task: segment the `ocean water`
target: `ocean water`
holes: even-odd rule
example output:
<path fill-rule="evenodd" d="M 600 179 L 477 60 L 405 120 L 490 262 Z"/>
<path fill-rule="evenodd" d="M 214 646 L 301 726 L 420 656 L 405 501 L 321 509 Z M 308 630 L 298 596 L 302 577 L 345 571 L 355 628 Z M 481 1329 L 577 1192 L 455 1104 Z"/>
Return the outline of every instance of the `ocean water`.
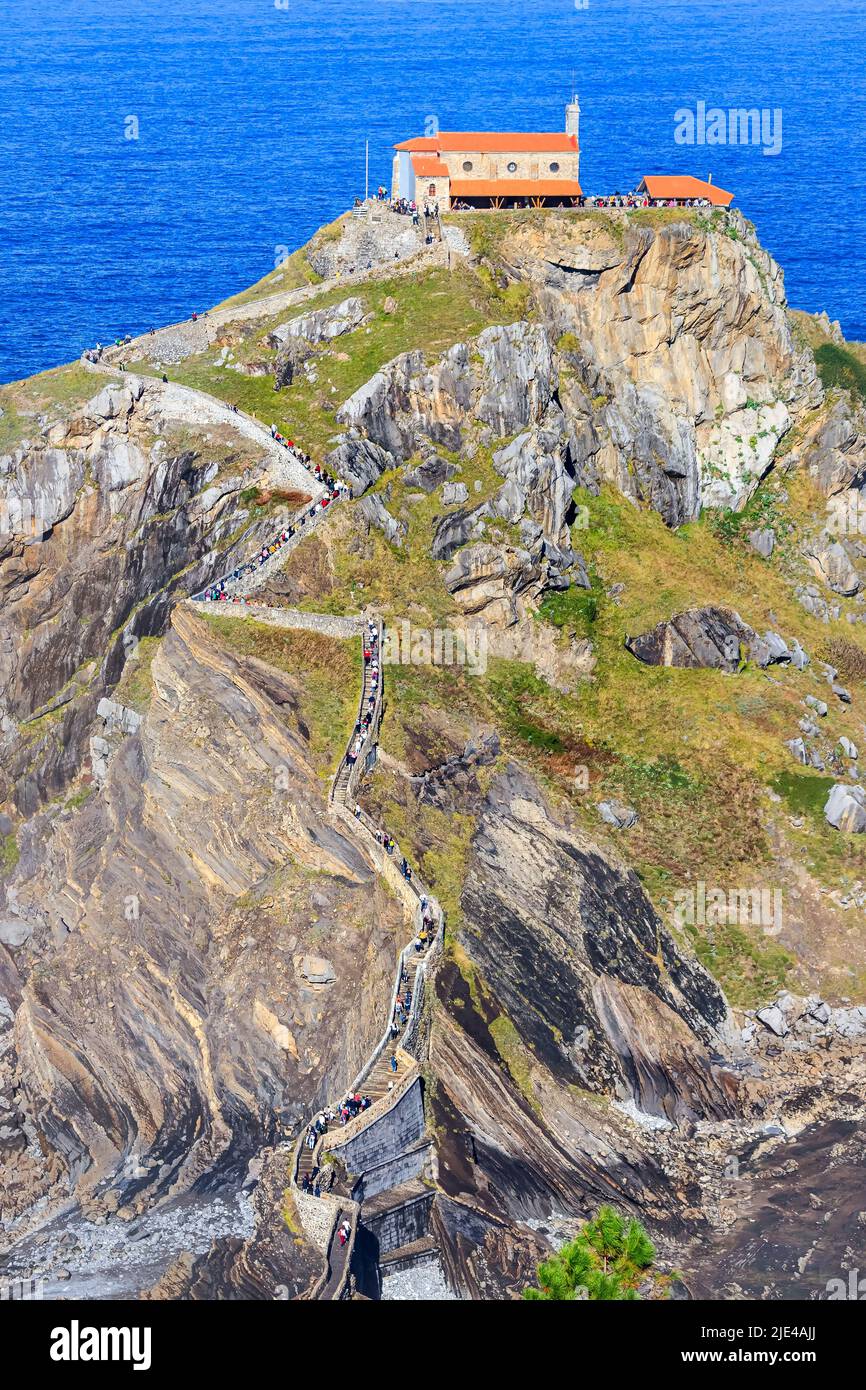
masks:
<path fill-rule="evenodd" d="M 848 337 L 866 340 L 866 63 L 866 0 L 440 0 L 65 0 L 0 0 L 0 381 L 15 379 L 77 356 L 84 346 L 185 316 L 242 289 L 272 268 L 281 247 L 294 248 L 363 193 L 365 140 L 370 140 L 370 186 L 390 180 L 391 145 L 437 120 L 441 128 L 561 129 L 573 79 L 581 99 L 581 181 L 586 193 L 628 189 L 648 172 L 692 172 L 730 189 L 784 267 L 790 303 L 839 318 Z M 754 145 L 685 146 L 675 143 L 675 112 L 698 105 L 782 111 L 782 147 L 775 156 Z"/>

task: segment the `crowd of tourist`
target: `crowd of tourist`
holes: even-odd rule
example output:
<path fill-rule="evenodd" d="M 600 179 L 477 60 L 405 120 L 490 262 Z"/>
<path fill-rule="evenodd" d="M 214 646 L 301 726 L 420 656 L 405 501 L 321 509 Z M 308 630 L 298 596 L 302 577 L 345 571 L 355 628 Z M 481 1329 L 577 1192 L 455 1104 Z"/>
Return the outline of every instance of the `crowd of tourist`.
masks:
<path fill-rule="evenodd" d="M 707 207 L 711 206 L 710 200 L 704 197 L 685 199 L 686 200 L 651 198 L 645 193 L 630 192 L 626 194 L 617 193 L 604 196 L 589 195 L 580 199 L 579 204 L 588 208 L 636 208 Z"/>
<path fill-rule="evenodd" d="M 257 555 L 228 574 L 208 585 L 201 593 L 194 596 L 197 601 L 247 603 L 248 599 L 232 592 L 246 575 L 256 572 L 289 543 L 308 522 L 312 522 L 334 502 L 353 495 L 352 487 L 336 478 L 319 464 L 313 464 L 309 456 L 287 439 L 272 425 L 271 436 L 290 451 L 298 462 L 325 487 L 325 494 L 276 534 L 269 543 L 263 545 Z"/>
<path fill-rule="evenodd" d="M 363 655 L 365 671 L 369 680 L 369 693 L 365 696 L 364 705 L 356 722 L 353 738 L 346 755 L 346 761 L 352 769 L 362 751 L 371 726 L 374 720 L 380 680 L 379 634 L 375 620 L 368 619 L 364 640 Z M 356 818 L 360 818 L 360 807 L 356 805 L 355 812 Z M 364 690 L 368 690 L 368 680 L 365 679 Z"/>

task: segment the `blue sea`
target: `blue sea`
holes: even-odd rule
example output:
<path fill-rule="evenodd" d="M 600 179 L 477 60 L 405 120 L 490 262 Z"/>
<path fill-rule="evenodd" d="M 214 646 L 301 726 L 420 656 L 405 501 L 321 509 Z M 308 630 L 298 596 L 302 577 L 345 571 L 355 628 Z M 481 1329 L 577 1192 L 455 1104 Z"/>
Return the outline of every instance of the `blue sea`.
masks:
<path fill-rule="evenodd" d="M 866 340 L 866 0 L 460 0 L 38 0 L 0 0 L 0 381 L 21 377 L 75 357 L 87 345 L 186 316 L 238 291 L 272 269 L 280 248 L 298 246 L 364 189 L 365 141 L 370 140 L 370 185 L 390 181 L 391 145 L 437 121 L 442 129 L 561 129 L 573 81 L 581 99 L 581 179 L 585 192 L 625 191 L 648 172 L 692 172 L 730 189 L 785 268 L 790 303 L 839 318 L 848 337 Z M 766 156 L 761 145 L 684 146 L 675 142 L 675 112 L 706 107 L 757 109 L 782 113 L 782 151 Z"/>

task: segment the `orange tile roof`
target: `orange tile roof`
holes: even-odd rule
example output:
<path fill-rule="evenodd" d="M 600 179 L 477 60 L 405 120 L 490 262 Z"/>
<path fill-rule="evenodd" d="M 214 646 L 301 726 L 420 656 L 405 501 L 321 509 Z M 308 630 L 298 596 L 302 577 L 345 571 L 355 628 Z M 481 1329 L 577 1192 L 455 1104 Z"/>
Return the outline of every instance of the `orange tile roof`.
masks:
<path fill-rule="evenodd" d="M 415 174 L 420 177 L 447 177 L 449 173 L 448 166 L 435 155 L 420 155 L 414 154 L 412 158 L 412 164 Z"/>
<path fill-rule="evenodd" d="M 642 180 L 639 191 L 644 190 L 653 198 L 664 199 L 683 199 L 706 198 L 714 205 L 727 207 L 733 200 L 735 195 L 715 185 L 692 176 L 647 176 Z"/>
<path fill-rule="evenodd" d="M 499 179 L 489 180 L 477 179 L 451 180 L 450 193 L 452 198 L 513 196 L 520 197 L 560 197 L 568 199 L 580 196 L 582 191 L 579 183 L 575 180 L 558 178 L 545 180 L 539 179 Z"/>
<path fill-rule="evenodd" d="M 542 133 L 510 132 L 449 132 L 441 131 L 435 136 L 414 138 L 395 145 L 396 150 L 433 153 L 438 152 L 495 153 L 512 152 L 565 153 L 576 153 L 579 147 L 576 137 L 562 132 Z"/>

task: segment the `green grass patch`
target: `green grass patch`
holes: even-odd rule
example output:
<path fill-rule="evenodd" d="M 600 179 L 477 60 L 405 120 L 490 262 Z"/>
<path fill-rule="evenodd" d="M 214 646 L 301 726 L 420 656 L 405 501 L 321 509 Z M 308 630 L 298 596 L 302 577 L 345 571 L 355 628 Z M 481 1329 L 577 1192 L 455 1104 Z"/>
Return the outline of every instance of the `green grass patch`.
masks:
<path fill-rule="evenodd" d="M 540 1114 L 542 1109 L 535 1095 L 531 1080 L 531 1059 L 513 1022 L 505 1014 L 501 1014 L 488 1025 L 491 1037 L 513 1081 L 533 1109 Z"/>
<path fill-rule="evenodd" d="M 9 874 L 18 864 L 20 857 L 20 853 L 15 832 L 11 832 L 0 839 L 0 870 L 5 875 Z"/>
<path fill-rule="evenodd" d="M 568 590 L 549 591 L 544 595 L 538 609 L 539 618 L 560 629 L 567 629 L 585 638 L 592 638 L 599 615 L 602 598 L 600 587 L 587 590 L 573 585 Z"/>
<path fill-rule="evenodd" d="M 113 698 L 140 713 L 144 712 L 149 706 L 153 691 L 151 669 L 153 661 L 162 639 L 158 637 L 141 638 L 137 646 L 135 655 L 128 658 L 119 681 L 113 693 Z"/>
<path fill-rule="evenodd" d="M 837 389 L 850 390 L 860 401 L 866 401 L 866 363 L 848 348 L 828 341 L 817 348 L 814 355 L 819 374 L 825 389 Z"/>
<path fill-rule="evenodd" d="M 787 977 L 797 962 L 792 954 L 779 944 L 766 937 L 759 938 L 737 925 L 725 924 L 703 929 L 687 928 L 686 932 L 697 957 L 721 985 L 732 1005 L 743 1008 L 759 1007 L 786 986 Z"/>
<path fill-rule="evenodd" d="M 252 322 L 245 345 L 235 350 L 239 360 L 275 362 L 276 354 L 265 341 L 277 324 L 326 306 L 358 293 L 373 318 L 367 324 L 333 341 L 316 358 L 318 380 L 311 384 L 302 373 L 290 387 L 275 392 L 272 375 L 248 376 L 216 365 L 217 346 L 167 371 L 170 378 L 235 404 L 267 425 L 272 423 L 318 458 L 324 455 L 339 427 L 335 418 L 338 407 L 388 361 L 406 351 L 418 349 L 434 357 L 492 324 L 513 322 L 521 316 L 522 306 L 513 295 L 510 299 L 462 264 L 452 272 L 437 267 L 413 276 L 398 276 L 364 283 L 356 288 L 347 282 L 275 315 L 271 320 Z M 396 302 L 394 312 L 384 313 L 386 299 Z M 155 374 L 150 364 L 140 363 L 135 369 Z"/>
<path fill-rule="evenodd" d="M 782 797 L 788 808 L 796 815 L 807 815 L 823 823 L 823 810 L 832 787 L 838 779 L 817 773 L 786 771 L 782 771 L 775 776 L 770 783 L 772 790 Z"/>

